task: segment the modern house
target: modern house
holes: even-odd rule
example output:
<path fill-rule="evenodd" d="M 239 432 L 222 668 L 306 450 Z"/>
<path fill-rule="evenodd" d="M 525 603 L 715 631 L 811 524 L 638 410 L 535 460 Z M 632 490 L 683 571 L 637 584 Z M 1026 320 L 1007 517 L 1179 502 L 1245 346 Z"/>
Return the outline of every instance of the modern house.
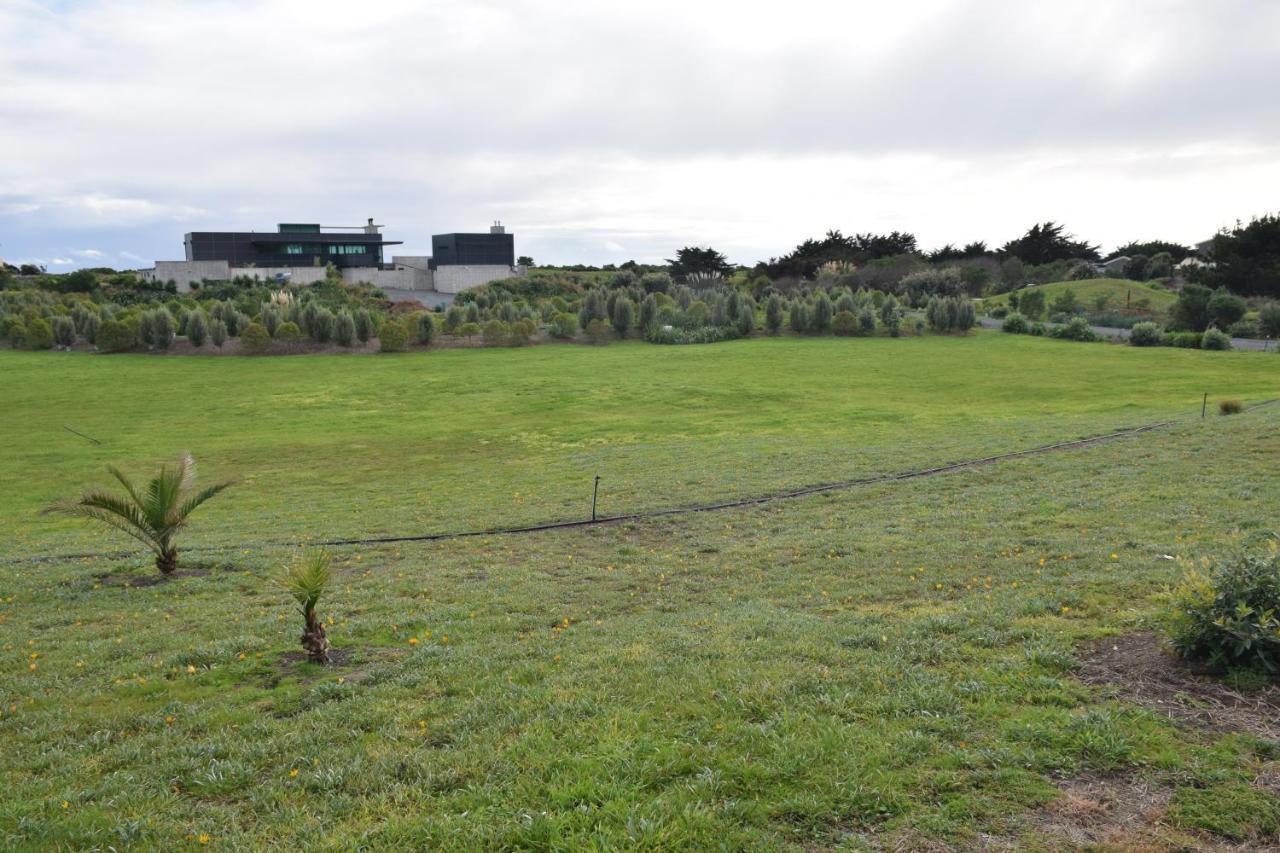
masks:
<path fill-rule="evenodd" d="M 227 281 L 245 277 L 283 284 L 310 284 L 324 279 L 328 265 L 336 267 L 345 282 L 365 282 L 385 289 L 448 296 L 492 281 L 525 274 L 524 268 L 515 266 L 514 237 L 497 221 L 487 233 L 452 233 L 432 236 L 433 256 L 393 256 L 388 263 L 384 258 L 384 248 L 404 242 L 383 239 L 380 226 L 371 217 L 363 226 L 323 226 L 318 224 L 280 223 L 274 232 L 192 232 L 184 235 L 185 261 L 157 261 L 154 268 L 139 271 L 140 276 L 153 281 L 173 281 L 180 292 L 189 292 L 205 282 Z"/>

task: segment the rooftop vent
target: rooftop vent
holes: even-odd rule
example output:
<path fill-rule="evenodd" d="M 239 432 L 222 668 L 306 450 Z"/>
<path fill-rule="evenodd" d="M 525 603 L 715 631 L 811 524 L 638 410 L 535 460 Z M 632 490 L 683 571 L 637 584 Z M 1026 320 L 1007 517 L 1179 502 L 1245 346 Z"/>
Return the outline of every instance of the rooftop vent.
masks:
<path fill-rule="evenodd" d="M 495 220 L 493 224 L 490 228 L 490 234 L 505 234 L 505 228 L 499 220 Z"/>

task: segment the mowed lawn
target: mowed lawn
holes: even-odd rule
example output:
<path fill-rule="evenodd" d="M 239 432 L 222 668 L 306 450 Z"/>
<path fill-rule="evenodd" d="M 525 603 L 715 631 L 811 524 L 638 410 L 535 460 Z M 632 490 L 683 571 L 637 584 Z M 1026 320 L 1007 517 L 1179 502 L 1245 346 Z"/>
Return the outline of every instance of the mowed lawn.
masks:
<path fill-rule="evenodd" d="M 1199 421 L 1200 393 L 1254 400 L 1276 396 L 1276 355 L 1151 351 L 982 334 L 965 339 L 759 341 L 703 347 L 563 347 L 385 357 L 257 359 L 102 358 L 0 353 L 8 424 L 3 451 L 3 516 L 23 554 L 119 544 L 32 515 L 47 500 L 94 481 L 108 459 L 137 471 L 188 446 L 201 458 L 205 478 L 242 478 L 193 523 L 192 539 L 244 547 L 189 555 L 186 574 L 159 584 L 145 558 L 0 562 L 0 848 L 307 849 L 1053 849 L 1064 845 L 1061 785 L 1100 780 L 1161 793 L 1157 815 L 1116 824 L 1119 842 L 1137 850 L 1231 841 L 1252 848 L 1280 842 L 1280 745 L 1236 732 L 1183 727 L 1073 675 L 1091 641 L 1155 626 L 1163 590 L 1184 568 L 1239 547 L 1275 525 L 1280 503 L 1280 405 Z M 374 523 L 465 527 L 566 511 L 598 467 L 634 507 L 884 470 L 1043 443 L 1170 416 L 1178 425 L 1115 442 L 955 472 L 735 510 L 578 530 L 335 550 L 336 581 L 320 608 L 341 661 L 326 669 L 296 661 L 300 618 L 270 577 L 290 549 L 254 542 L 365 531 Z M 61 430 L 64 422 L 105 442 L 96 447 Z"/>
<path fill-rule="evenodd" d="M 1071 290 L 1080 304 L 1093 310 L 1095 299 L 1101 296 L 1108 296 L 1107 308 L 1112 310 L 1134 307 L 1139 300 L 1146 299 L 1148 311 L 1165 312 L 1177 301 L 1177 293 L 1148 283 L 1124 279 L 1103 278 L 1075 281 L 1053 282 L 1018 291 L 1022 293 L 1032 289 L 1045 293 L 1046 307 L 1067 290 Z M 983 307 L 989 309 L 998 305 L 1008 304 L 1009 294 L 1005 293 L 982 299 Z"/>
<path fill-rule="evenodd" d="M 1085 436 L 1157 419 L 1198 414 L 1202 393 L 1251 401 L 1280 395 L 1280 359 L 1268 354 L 1153 351 L 985 333 L 962 338 L 762 339 L 699 347 L 549 345 L 519 350 L 457 350 L 375 357 L 319 356 L 249 359 L 0 352 L 0 394 L 6 426 L 0 434 L 1 553 L 24 554 L 102 549 L 102 536 L 68 519 L 36 515 L 41 506 L 90 486 L 107 484 L 109 462 L 138 475 L 187 449 L 195 455 L 204 481 L 237 479 L 235 490 L 203 511 L 189 541 L 202 545 L 244 544 L 461 530 L 589 516 L 593 477 L 601 476 L 600 512 L 606 514 L 692 504 L 938 464 Z"/>

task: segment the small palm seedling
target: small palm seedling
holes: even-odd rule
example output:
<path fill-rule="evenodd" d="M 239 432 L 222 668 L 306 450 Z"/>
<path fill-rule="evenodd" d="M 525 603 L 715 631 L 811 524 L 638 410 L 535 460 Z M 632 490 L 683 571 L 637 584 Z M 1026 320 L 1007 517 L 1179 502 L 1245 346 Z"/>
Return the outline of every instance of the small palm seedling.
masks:
<path fill-rule="evenodd" d="M 305 621 L 304 631 L 300 638 L 301 643 L 311 661 L 323 665 L 329 661 L 329 644 L 323 623 L 319 620 L 315 609 L 331 577 L 330 556 L 325 550 L 308 553 L 282 569 L 280 582 L 298 604 Z"/>
<path fill-rule="evenodd" d="M 187 523 L 192 512 L 205 502 L 233 484 L 228 482 L 193 491 L 196 472 L 194 461 L 189 453 L 183 455 L 175 465 L 163 465 L 158 474 L 149 481 L 145 489 L 140 489 L 117 468 L 108 465 L 108 470 L 125 488 L 126 494 L 122 496 L 101 491 L 89 492 L 78 499 L 54 504 L 46 509 L 45 513 L 56 512 L 100 521 L 133 537 L 155 552 L 157 569 L 164 575 L 170 575 L 177 567 L 178 553 L 174 538 Z"/>

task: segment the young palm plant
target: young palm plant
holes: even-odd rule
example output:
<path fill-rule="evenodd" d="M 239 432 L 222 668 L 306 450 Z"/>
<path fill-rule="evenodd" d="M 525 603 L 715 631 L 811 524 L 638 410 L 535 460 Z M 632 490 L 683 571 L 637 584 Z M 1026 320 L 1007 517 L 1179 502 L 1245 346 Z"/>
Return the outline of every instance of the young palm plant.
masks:
<path fill-rule="evenodd" d="M 101 491 L 89 492 L 78 499 L 56 503 L 45 510 L 100 521 L 133 537 L 155 552 L 157 569 L 164 575 L 170 575 L 178 565 L 178 554 L 175 539 L 195 509 L 231 485 L 229 481 L 194 492 L 195 464 L 190 454 L 185 454 L 173 465 L 164 465 L 143 489 L 139 489 L 126 475 L 112 465 L 107 468 L 126 490 L 123 496 Z"/>
<path fill-rule="evenodd" d="M 304 618 L 305 626 L 300 641 L 310 660 L 323 665 L 329 661 L 329 644 L 323 623 L 319 620 L 315 609 L 331 577 L 330 556 L 325 550 L 305 554 L 282 570 L 280 582 L 297 603 Z"/>

